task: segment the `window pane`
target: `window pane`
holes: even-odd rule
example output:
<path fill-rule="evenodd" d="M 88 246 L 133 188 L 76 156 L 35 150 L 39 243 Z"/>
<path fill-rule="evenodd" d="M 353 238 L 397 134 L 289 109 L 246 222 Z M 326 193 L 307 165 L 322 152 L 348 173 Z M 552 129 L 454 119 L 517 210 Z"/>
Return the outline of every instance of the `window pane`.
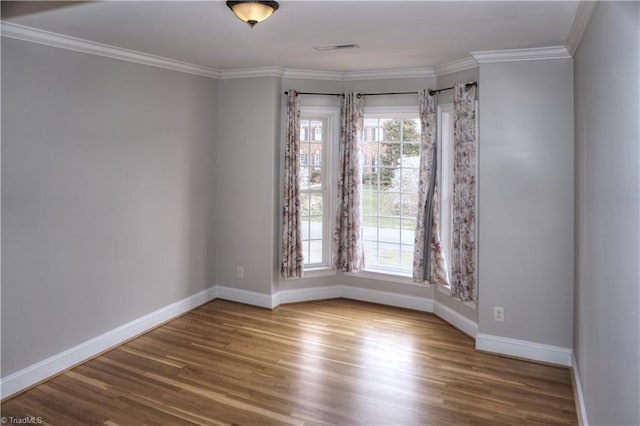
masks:
<path fill-rule="evenodd" d="M 414 245 L 401 245 L 401 259 L 400 263 L 402 268 L 405 269 L 411 270 L 413 266 L 413 251 Z"/>
<path fill-rule="evenodd" d="M 322 143 L 314 142 L 312 142 L 308 144 L 310 153 L 311 155 L 312 156 L 317 153 L 322 154 L 322 152 L 323 148 Z"/>
<path fill-rule="evenodd" d="M 401 244 L 407 244 L 413 246 L 415 242 L 415 237 L 416 219 L 410 219 L 404 220 L 403 218 L 401 225 L 402 229 L 401 230 Z"/>
<path fill-rule="evenodd" d="M 402 198 L 401 209 L 401 216 L 404 218 L 414 218 L 417 216 L 418 204 L 418 195 L 403 194 Z"/>
<path fill-rule="evenodd" d="M 373 241 L 368 241 L 364 240 L 365 265 L 376 266 L 380 263 L 378 261 L 377 248 L 377 242 Z"/>
<path fill-rule="evenodd" d="M 309 182 L 309 187 L 310 189 L 314 189 L 316 190 L 321 189 L 322 185 L 323 174 L 321 168 L 312 168 L 310 172 L 308 180 Z"/>
<path fill-rule="evenodd" d="M 378 199 L 379 195 L 376 185 L 363 185 L 362 199 L 363 209 L 363 215 L 377 215 L 378 209 Z"/>
<path fill-rule="evenodd" d="M 416 221 L 420 158 L 420 125 L 418 117 L 389 117 L 369 115 L 364 118 L 363 139 L 363 235 L 365 242 L 366 265 L 380 269 L 410 273 L 412 268 L 414 238 Z"/>
<path fill-rule="evenodd" d="M 307 120 L 300 120 L 300 127 L 301 125 L 300 132 L 300 141 L 308 141 L 309 139 L 309 121 Z"/>
<path fill-rule="evenodd" d="M 406 142 L 420 141 L 420 132 L 419 119 L 417 118 L 415 119 L 404 119 L 402 125 L 402 140 Z"/>
<path fill-rule="evenodd" d="M 379 220 L 378 216 L 374 216 L 364 215 L 363 218 L 363 239 L 366 241 L 377 241 L 378 237 L 378 224 Z"/>
<path fill-rule="evenodd" d="M 310 213 L 310 194 L 308 193 L 303 193 L 305 192 L 301 193 L 301 216 L 308 216 Z"/>
<path fill-rule="evenodd" d="M 380 190 L 383 190 L 391 186 L 395 172 L 395 167 L 379 167 L 378 170 Z"/>
<path fill-rule="evenodd" d="M 402 152 L 403 156 L 410 157 L 417 157 L 418 159 L 417 163 L 414 165 L 408 165 L 408 167 L 414 167 L 418 168 L 419 166 L 420 146 L 420 144 L 415 142 L 409 143 L 403 143 L 402 146 Z"/>
<path fill-rule="evenodd" d="M 365 116 L 364 121 L 364 128 L 376 127 L 378 124 L 378 119 L 376 118 L 366 118 Z"/>
<path fill-rule="evenodd" d="M 381 216 L 392 216 L 399 217 L 400 215 L 401 194 L 397 192 L 382 191 L 378 193 L 378 201 L 379 209 L 378 211 Z"/>
<path fill-rule="evenodd" d="M 401 144 L 397 143 L 381 143 L 380 146 L 380 162 L 382 166 L 386 166 L 397 167 L 399 163 Z"/>
<path fill-rule="evenodd" d="M 379 174 L 376 172 L 371 170 L 363 174 L 363 191 L 367 191 L 376 190 L 377 192 L 377 188 L 379 181 Z"/>
<path fill-rule="evenodd" d="M 309 259 L 309 263 L 313 264 L 317 264 L 322 263 L 323 259 L 322 252 L 322 240 L 309 240 L 309 252 L 310 250 Z"/>
<path fill-rule="evenodd" d="M 302 167 L 301 166 L 299 175 L 300 189 L 303 190 L 308 189 L 310 181 L 310 171 L 309 167 Z"/>
<path fill-rule="evenodd" d="M 302 237 L 301 237 L 303 241 L 309 239 L 309 230 L 310 232 L 309 226 L 310 222 L 306 219 L 304 217 L 301 221 Z"/>
<path fill-rule="evenodd" d="M 392 119 L 386 118 L 380 120 L 380 125 L 382 132 L 381 136 L 379 140 L 384 141 L 394 141 L 398 142 L 401 141 L 401 121 L 397 119 Z"/>
<path fill-rule="evenodd" d="M 310 214 L 313 215 L 322 215 L 323 213 L 323 197 L 321 193 L 310 193 L 309 195 L 310 207 Z"/>
<path fill-rule="evenodd" d="M 394 177 L 395 178 L 392 183 L 392 187 L 394 190 L 398 190 L 403 193 L 417 194 L 419 189 L 419 169 L 415 168 L 403 168 L 401 172 L 397 171 Z"/>
<path fill-rule="evenodd" d="M 307 239 L 323 239 L 323 229 L 322 216 L 310 216 L 310 221 L 308 222 L 309 226 L 309 230 L 307 233 Z"/>
<path fill-rule="evenodd" d="M 322 139 L 322 121 L 318 120 L 311 120 L 310 122 L 310 126 L 312 134 L 312 140 L 315 141 L 321 141 Z"/>
<path fill-rule="evenodd" d="M 378 252 L 379 260 L 379 264 L 383 266 L 400 269 L 401 265 L 400 258 L 400 245 L 397 244 L 379 243 L 379 248 Z"/>
<path fill-rule="evenodd" d="M 387 242 L 400 243 L 400 219 L 391 218 L 385 217 L 380 217 L 379 220 L 378 231 L 378 235 L 379 241 L 383 242 Z"/>
<path fill-rule="evenodd" d="M 301 120 L 300 166 L 302 235 L 304 252 L 304 264 L 317 266 L 325 264 L 327 260 L 323 254 L 327 249 L 326 245 L 330 243 L 328 236 L 326 222 L 329 218 L 325 216 L 325 196 L 330 195 L 323 192 L 331 187 L 326 187 L 327 181 L 330 177 L 325 175 L 326 171 L 324 167 L 326 151 L 325 144 L 331 142 L 324 138 L 331 136 L 324 133 L 327 119 L 307 116 Z M 304 106 L 301 112 L 304 116 Z"/>

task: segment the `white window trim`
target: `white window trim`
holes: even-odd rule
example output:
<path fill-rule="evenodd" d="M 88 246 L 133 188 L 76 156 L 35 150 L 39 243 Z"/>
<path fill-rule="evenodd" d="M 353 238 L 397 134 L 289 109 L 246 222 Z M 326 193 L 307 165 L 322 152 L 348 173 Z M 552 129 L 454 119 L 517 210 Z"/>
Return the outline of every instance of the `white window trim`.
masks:
<path fill-rule="evenodd" d="M 328 266 L 322 266 L 320 267 L 304 267 L 304 273 L 303 277 L 297 278 L 290 278 L 290 280 L 302 280 L 311 278 L 315 278 L 329 276 L 335 276 L 337 272 L 333 270 Z"/>
<path fill-rule="evenodd" d="M 446 274 L 450 277 L 451 259 L 451 236 L 452 230 L 451 226 L 452 212 L 451 198 L 453 189 L 453 152 L 451 146 L 446 146 L 443 142 L 443 136 L 442 113 L 453 113 L 453 103 L 446 103 L 437 106 L 437 136 L 436 141 L 438 145 L 440 172 L 437 177 L 440 197 L 441 238 L 445 253 L 445 261 L 447 266 Z M 449 285 L 443 287 L 450 289 Z M 449 199 L 445 203 L 445 197 Z M 447 164 L 446 168 L 443 166 Z"/>

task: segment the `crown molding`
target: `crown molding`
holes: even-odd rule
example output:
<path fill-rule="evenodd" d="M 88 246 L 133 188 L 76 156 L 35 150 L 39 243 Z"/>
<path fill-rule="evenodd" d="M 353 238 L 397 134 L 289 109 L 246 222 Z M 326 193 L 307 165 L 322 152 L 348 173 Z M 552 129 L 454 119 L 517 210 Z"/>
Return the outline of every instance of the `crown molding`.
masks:
<path fill-rule="evenodd" d="M 518 49 L 503 50 L 483 51 L 471 52 L 472 57 L 479 63 L 508 62 L 518 61 L 539 60 L 562 59 L 572 58 L 565 46 L 554 46 L 549 47 Z"/>
<path fill-rule="evenodd" d="M 436 77 L 433 67 L 425 67 L 423 68 L 412 68 L 388 70 L 365 71 L 353 72 L 345 72 L 343 75 L 343 81 L 368 80 L 388 79 L 405 78 L 423 78 Z"/>
<path fill-rule="evenodd" d="M 293 79 L 312 80 L 342 81 L 344 80 L 344 73 L 331 71 L 308 70 L 294 69 L 286 69 L 283 78 Z"/>
<path fill-rule="evenodd" d="M 282 78 L 285 73 L 285 69 L 278 67 L 256 67 L 254 68 L 245 68 L 227 69 L 219 71 L 220 75 L 219 76 L 220 79 L 233 79 L 244 78 L 267 77 L 273 77 Z"/>
<path fill-rule="evenodd" d="M 288 78 L 318 80 L 343 81 L 377 80 L 382 79 L 415 78 L 420 78 L 437 77 L 432 67 L 425 67 L 423 68 L 415 68 L 365 71 L 341 72 L 310 70 L 289 69 L 285 70 L 284 78 Z"/>
<path fill-rule="evenodd" d="M 342 81 L 351 81 L 406 78 L 414 78 L 437 77 L 432 67 L 424 68 L 416 68 L 374 71 L 339 72 L 315 70 L 287 69 L 276 67 L 259 67 L 257 68 L 245 68 L 221 70 L 219 79 L 226 79 L 260 77 L 277 77 L 294 79 L 313 80 Z"/>
<path fill-rule="evenodd" d="M 434 67 L 345 72 L 339 72 L 312 70 L 288 69 L 277 67 L 264 67 L 221 70 L 127 49 L 42 30 L 5 21 L 0 21 L 1 36 L 89 54 L 141 64 L 216 79 L 227 79 L 269 77 L 313 80 L 350 81 L 420 78 L 433 78 L 477 67 L 481 63 L 571 58 L 569 50 L 563 46 L 537 48 L 471 52 L 472 57 L 465 58 Z M 577 46 L 595 6 L 593 2 L 580 2 L 570 37 L 574 41 L 572 45 Z"/>
<path fill-rule="evenodd" d="M 592 15 L 597 5 L 598 1 L 580 1 L 578 4 L 573 22 L 567 41 L 567 46 L 570 54 L 573 56 L 580 43 Z"/>
<path fill-rule="evenodd" d="M 289 69 L 278 67 L 267 67 L 243 68 L 220 70 L 137 51 L 100 43 L 13 23 L 2 20 L 0 24 L 1 36 L 68 50 L 100 56 L 176 71 L 217 79 L 228 79 L 266 77 L 288 78 L 318 80 L 344 81 L 383 79 L 436 77 L 435 73 L 432 67 L 376 71 L 342 72 L 311 70 Z"/>
<path fill-rule="evenodd" d="M 447 63 L 435 67 L 435 73 L 437 77 L 458 72 L 479 67 L 478 66 L 478 62 L 472 57 L 469 57 Z"/>
<path fill-rule="evenodd" d="M 131 62 L 211 78 L 220 78 L 220 72 L 212 68 L 189 63 L 154 55 L 95 42 L 12 23 L 3 20 L 0 27 L 2 36 L 49 46 Z"/>

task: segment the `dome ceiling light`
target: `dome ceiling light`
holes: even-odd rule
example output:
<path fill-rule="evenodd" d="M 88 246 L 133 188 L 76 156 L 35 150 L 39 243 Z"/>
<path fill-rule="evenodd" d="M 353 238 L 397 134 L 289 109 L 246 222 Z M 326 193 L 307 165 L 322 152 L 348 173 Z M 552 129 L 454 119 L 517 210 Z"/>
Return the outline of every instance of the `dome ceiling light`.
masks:
<path fill-rule="evenodd" d="M 249 24 L 252 29 L 256 24 L 265 20 L 271 16 L 279 7 L 278 1 L 226 1 L 226 4 L 240 20 Z"/>

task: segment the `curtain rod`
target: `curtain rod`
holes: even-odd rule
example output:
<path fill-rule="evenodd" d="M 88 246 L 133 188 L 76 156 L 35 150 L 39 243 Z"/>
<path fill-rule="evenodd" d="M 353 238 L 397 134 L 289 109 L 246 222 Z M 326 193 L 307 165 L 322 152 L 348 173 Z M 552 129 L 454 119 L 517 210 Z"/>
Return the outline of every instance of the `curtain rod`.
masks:
<path fill-rule="evenodd" d="M 366 93 L 360 95 L 362 96 L 368 96 L 391 95 L 403 95 L 418 94 L 417 90 L 412 92 L 395 92 L 373 93 Z M 336 96 L 340 97 L 344 95 L 343 93 L 333 93 L 311 92 L 298 92 L 299 95 L 313 95 L 332 96 Z M 429 94 L 432 95 L 436 94 L 440 92 L 454 89 L 454 87 L 448 87 L 441 89 L 433 90 L 429 90 Z M 478 85 L 477 82 L 466 83 L 465 87 L 467 88 Z M 288 91 L 283 92 L 285 95 L 289 93 Z"/>

